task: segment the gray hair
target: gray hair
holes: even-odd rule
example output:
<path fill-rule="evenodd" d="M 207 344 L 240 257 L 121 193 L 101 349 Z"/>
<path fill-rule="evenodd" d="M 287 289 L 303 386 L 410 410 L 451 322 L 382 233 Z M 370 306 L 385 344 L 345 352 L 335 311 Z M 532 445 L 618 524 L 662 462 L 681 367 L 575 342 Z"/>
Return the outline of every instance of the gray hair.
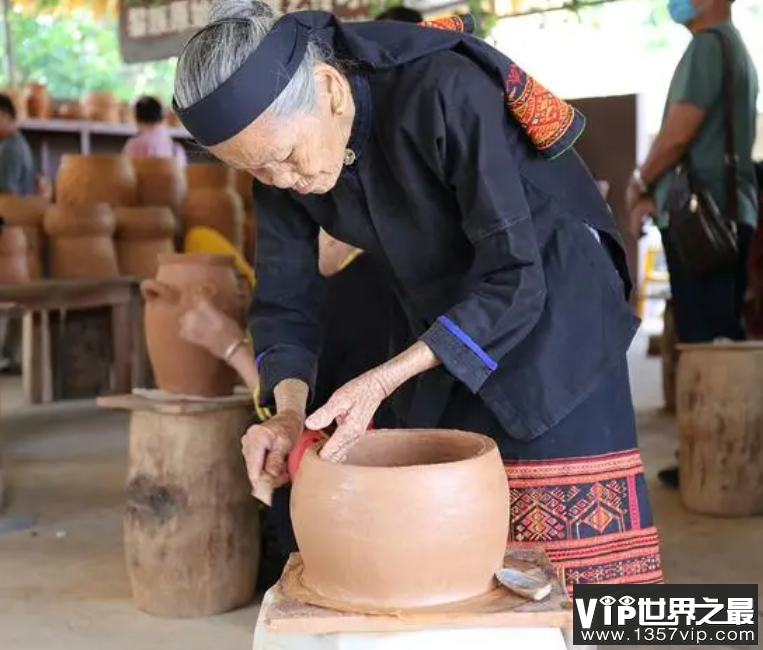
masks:
<path fill-rule="evenodd" d="M 175 77 L 174 98 L 180 108 L 186 108 L 212 93 L 234 73 L 259 45 L 274 25 L 276 18 L 270 5 L 259 0 L 215 0 L 211 7 L 208 28 L 188 44 L 178 60 Z M 306 114 L 315 110 L 317 103 L 313 66 L 318 62 L 331 62 L 333 54 L 315 42 L 310 42 L 303 60 L 284 89 L 269 108 L 269 112 L 278 117 L 288 117 L 298 113 Z"/>

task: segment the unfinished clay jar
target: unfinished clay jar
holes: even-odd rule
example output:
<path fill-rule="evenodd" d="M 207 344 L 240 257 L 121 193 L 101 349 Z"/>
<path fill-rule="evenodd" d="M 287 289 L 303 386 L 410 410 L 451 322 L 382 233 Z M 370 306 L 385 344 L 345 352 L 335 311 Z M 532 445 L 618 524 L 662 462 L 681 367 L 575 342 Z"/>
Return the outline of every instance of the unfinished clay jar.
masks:
<path fill-rule="evenodd" d="M 186 166 L 188 190 L 182 209 L 182 219 L 186 229 L 199 226 L 211 228 L 219 232 L 240 251 L 244 248 L 244 208 L 241 198 L 235 188 L 233 170 L 220 164 L 198 163 Z"/>
<path fill-rule="evenodd" d="M 209 397 L 231 395 L 236 379 L 235 371 L 225 362 L 201 347 L 183 340 L 179 333 L 179 320 L 198 297 L 206 297 L 219 309 L 243 324 L 245 296 L 240 290 L 232 257 L 223 255 L 189 254 L 165 254 L 159 256 L 159 268 L 155 279 L 144 280 L 141 287 L 146 302 L 145 322 L 147 349 L 158 388 L 170 393 Z"/>
<path fill-rule="evenodd" d="M 509 527 L 509 492 L 504 468 L 495 442 L 483 435 L 449 430 L 380 430 L 371 432 L 352 447 L 343 463 L 320 460 L 315 447 L 305 452 L 291 492 L 291 514 L 295 534 L 304 565 L 303 584 L 314 593 L 346 608 L 370 611 L 424 607 L 455 602 L 480 595 L 493 588 L 495 571 L 502 567 Z"/>
<path fill-rule="evenodd" d="M 16 226 L 4 226 L 0 232 L 0 285 L 10 285 L 28 282 L 30 278 L 27 260 L 27 242 L 23 228 Z"/>
<path fill-rule="evenodd" d="M 0 213 L 8 225 L 23 227 L 27 245 L 27 261 L 30 279 L 35 280 L 43 278 L 44 239 L 42 227 L 44 215 L 49 206 L 48 200 L 39 196 L 18 196 L 10 194 L 0 194 Z"/>
<path fill-rule="evenodd" d="M 150 158 L 133 158 L 132 162 L 137 178 L 138 200 L 141 205 L 148 206 L 165 206 L 171 209 L 176 216 L 180 218 L 182 205 L 186 195 L 187 187 L 184 169 L 176 158 Z"/>
<path fill-rule="evenodd" d="M 76 205 L 103 203 L 114 206 L 131 206 L 137 204 L 138 198 L 136 174 L 129 158 L 121 155 L 92 155 L 64 154 L 55 180 L 56 202 L 61 204 Z"/>
<path fill-rule="evenodd" d="M 256 219 L 256 214 L 253 209 L 247 211 L 245 215 L 244 226 L 244 243 L 243 251 L 244 258 L 249 262 L 253 264 L 256 257 L 257 226 Z"/>
<path fill-rule="evenodd" d="M 176 220 L 171 210 L 166 207 L 123 207 L 113 209 L 116 219 L 116 231 L 115 240 L 118 263 L 121 274 L 144 278 L 153 277 L 158 269 L 158 257 L 162 254 L 175 252 L 173 239 L 176 231 Z"/>
<path fill-rule="evenodd" d="M 64 205 L 52 205 L 46 213 L 44 220 L 45 231 L 49 237 L 50 261 L 50 276 L 56 278 L 93 278 L 112 277 L 118 275 L 117 258 L 113 239 L 116 222 L 112 210 L 104 203 L 78 206 Z"/>
<path fill-rule="evenodd" d="M 248 212 L 252 210 L 254 206 L 253 201 L 253 178 L 250 173 L 239 170 L 235 170 L 235 182 L 236 190 L 242 200 L 245 210 Z"/>

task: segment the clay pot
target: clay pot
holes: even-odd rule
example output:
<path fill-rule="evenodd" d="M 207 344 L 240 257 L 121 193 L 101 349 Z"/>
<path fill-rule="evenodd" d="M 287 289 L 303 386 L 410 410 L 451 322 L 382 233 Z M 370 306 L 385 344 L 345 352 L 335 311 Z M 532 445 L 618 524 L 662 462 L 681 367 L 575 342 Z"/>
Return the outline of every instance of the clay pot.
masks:
<path fill-rule="evenodd" d="M 124 275 L 146 278 L 155 276 L 158 269 L 158 257 L 162 254 L 175 252 L 174 239 L 177 227 L 175 218 L 170 208 L 154 206 L 154 207 L 113 208 L 116 219 L 116 232 L 115 239 L 117 256 L 120 272 Z"/>
<path fill-rule="evenodd" d="M 134 110 L 133 106 L 131 102 L 124 101 L 119 103 L 120 117 L 120 122 L 127 124 L 134 124 L 135 122 Z"/>
<path fill-rule="evenodd" d="M 41 119 L 49 119 L 52 115 L 52 104 L 51 99 L 44 84 L 36 83 L 29 84 L 29 94 L 27 104 L 29 117 Z"/>
<path fill-rule="evenodd" d="M 145 280 L 140 287 L 146 300 L 145 321 L 147 349 L 158 388 L 170 393 L 209 397 L 230 395 L 236 382 L 236 374 L 230 366 L 201 347 L 183 340 L 179 334 L 179 320 L 198 297 L 206 297 L 218 308 L 239 322 L 243 322 L 245 297 L 239 290 L 232 256 L 196 254 L 164 254 L 159 256 L 159 268 L 155 279 Z"/>
<path fill-rule="evenodd" d="M 69 205 L 77 205 L 101 203 L 118 206 L 136 206 L 138 197 L 136 174 L 129 158 L 119 155 L 88 155 L 66 154 L 62 157 L 56 180 L 56 202 Z"/>
<path fill-rule="evenodd" d="M 245 216 L 242 201 L 235 188 L 233 170 L 220 164 L 190 164 L 186 168 L 188 191 L 182 209 L 182 218 L 186 229 L 198 226 L 204 226 L 218 231 L 238 249 L 243 252 L 244 244 L 244 222 Z"/>
<path fill-rule="evenodd" d="M 175 112 L 170 110 L 165 117 L 165 121 L 168 126 L 173 127 L 183 127 L 179 119 L 179 118 Z"/>
<path fill-rule="evenodd" d="M 30 280 L 27 258 L 27 243 L 23 228 L 16 226 L 5 226 L 0 233 L 0 285 L 22 284 Z"/>
<path fill-rule="evenodd" d="M 82 119 L 83 113 L 82 108 L 78 102 L 70 101 L 63 101 L 57 106 L 56 115 L 61 119 L 77 120 Z"/>
<path fill-rule="evenodd" d="M 45 214 L 44 223 L 45 231 L 50 238 L 50 273 L 53 278 L 87 278 L 110 277 L 118 275 L 118 266 L 113 238 L 116 223 L 114 215 L 108 205 L 102 204 L 81 205 L 83 206 L 52 205 Z"/>
<path fill-rule="evenodd" d="M 26 239 L 26 245 L 27 263 L 30 279 L 37 280 L 44 276 L 43 268 L 44 250 L 44 236 L 42 228 L 44 215 L 49 206 L 47 199 L 37 196 L 18 196 L 10 194 L 0 194 L 0 213 L 5 219 L 8 225 L 19 226 L 23 228 Z"/>
<path fill-rule="evenodd" d="M 235 189 L 234 180 L 234 171 L 233 169 L 219 163 L 193 163 L 186 166 L 185 172 L 188 183 L 189 190 L 193 191 L 199 189 L 204 188 L 227 189 L 231 188 Z"/>
<path fill-rule="evenodd" d="M 168 206 L 179 219 L 181 215 L 181 208 L 186 195 L 187 187 L 185 172 L 179 161 L 174 158 L 133 158 L 132 162 L 137 178 L 138 201 L 141 205 L 150 206 Z"/>
<path fill-rule="evenodd" d="M 246 260 L 253 264 L 256 257 L 256 238 L 257 232 L 256 213 L 252 210 L 246 211 L 244 222 L 244 243 L 243 254 Z"/>
<path fill-rule="evenodd" d="M 119 123 L 121 118 L 121 110 L 120 103 L 112 93 L 107 91 L 88 91 L 81 97 L 80 104 L 82 106 L 84 119 L 109 123 Z"/>
<path fill-rule="evenodd" d="M 235 185 L 237 192 L 241 198 L 245 209 L 247 212 L 253 210 L 254 206 L 252 189 L 253 183 L 253 177 L 248 173 L 237 170 L 235 172 Z"/>
<path fill-rule="evenodd" d="M 291 518 L 304 565 L 302 583 L 313 592 L 349 610 L 380 611 L 417 608 L 455 602 L 484 594 L 494 586 L 494 572 L 502 566 L 509 529 L 509 492 L 504 468 L 495 442 L 483 435 L 447 430 L 380 430 L 371 432 L 350 449 L 346 461 L 339 463 L 320 460 L 314 447 L 305 452 L 291 492 Z"/>

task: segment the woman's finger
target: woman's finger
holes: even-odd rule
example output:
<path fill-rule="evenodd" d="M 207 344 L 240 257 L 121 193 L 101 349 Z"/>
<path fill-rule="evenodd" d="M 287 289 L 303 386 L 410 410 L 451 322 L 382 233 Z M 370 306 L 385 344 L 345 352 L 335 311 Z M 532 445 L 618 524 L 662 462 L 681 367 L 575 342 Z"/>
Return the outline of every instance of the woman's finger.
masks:
<path fill-rule="evenodd" d="M 272 434 L 266 429 L 258 425 L 249 428 L 242 440 L 242 450 L 246 463 L 247 471 L 251 484 L 255 485 L 264 470 L 268 450 L 272 445 Z"/>
<path fill-rule="evenodd" d="M 316 411 L 306 419 L 305 425 L 309 430 L 318 431 L 325 428 L 336 420 L 342 418 L 347 415 L 352 405 L 351 401 L 345 397 L 336 394 L 331 397 L 327 403 Z"/>
<path fill-rule="evenodd" d="M 324 459 L 336 462 L 344 459 L 350 447 L 362 437 L 364 429 L 360 418 L 351 416 L 347 418 L 345 422 L 340 425 L 320 450 L 319 456 Z"/>

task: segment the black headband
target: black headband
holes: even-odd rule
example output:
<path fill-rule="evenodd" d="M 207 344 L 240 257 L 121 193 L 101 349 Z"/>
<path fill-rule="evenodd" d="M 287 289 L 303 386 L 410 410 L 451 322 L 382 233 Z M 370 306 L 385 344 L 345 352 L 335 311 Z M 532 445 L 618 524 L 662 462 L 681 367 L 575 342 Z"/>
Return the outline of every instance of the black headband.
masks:
<path fill-rule="evenodd" d="M 180 108 L 174 98 L 172 104 L 175 112 L 183 125 L 200 144 L 207 147 L 218 144 L 238 134 L 264 112 L 283 91 L 304 59 L 309 39 L 309 27 L 287 15 L 279 19 L 268 34 L 254 51 L 231 76 L 210 94 L 186 108 Z M 225 22 L 237 22 L 251 24 L 245 19 L 231 19 L 212 23 L 195 34 L 185 47 L 209 29 Z"/>

